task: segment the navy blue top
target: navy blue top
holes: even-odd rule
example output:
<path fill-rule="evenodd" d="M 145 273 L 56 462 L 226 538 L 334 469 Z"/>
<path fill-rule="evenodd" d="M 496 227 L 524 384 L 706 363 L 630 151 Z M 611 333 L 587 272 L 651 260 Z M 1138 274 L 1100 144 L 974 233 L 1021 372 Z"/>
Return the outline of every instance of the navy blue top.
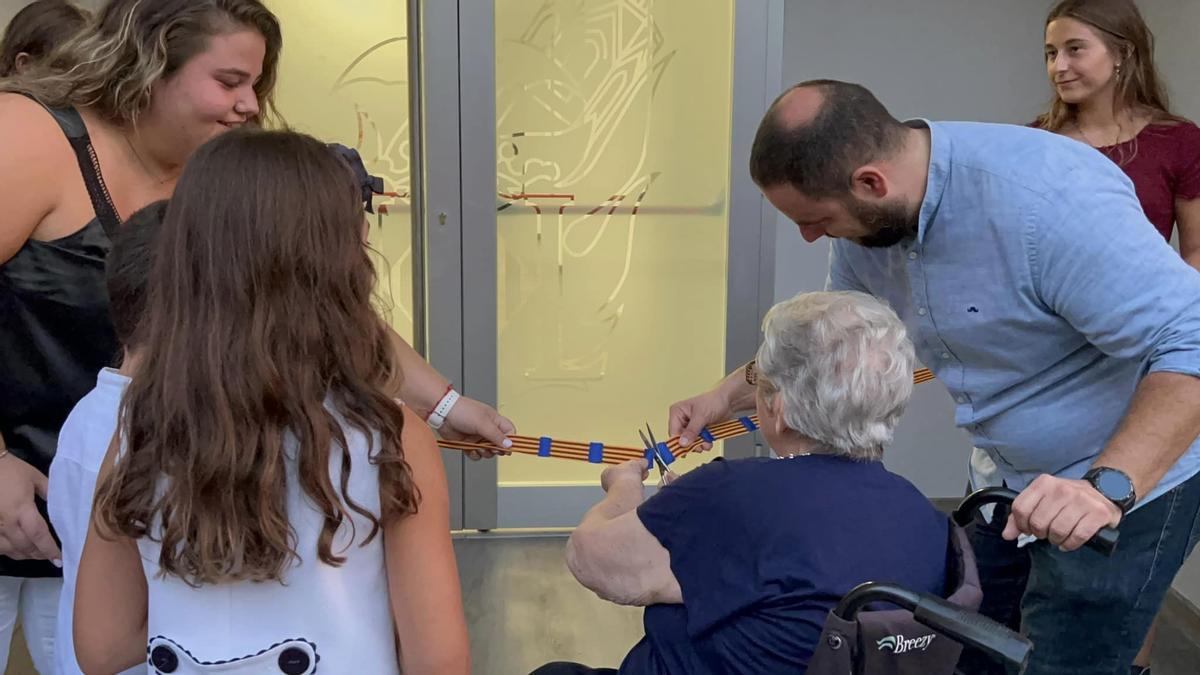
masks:
<path fill-rule="evenodd" d="M 943 594 L 950 524 L 910 482 L 886 470 L 880 462 L 856 462 L 829 456 L 813 455 L 786 459 L 757 458 L 712 462 L 689 473 L 642 504 L 637 511 L 640 520 L 670 553 L 672 571 L 680 584 L 685 605 L 653 605 L 644 610 L 645 637 L 633 648 L 620 668 L 621 674 L 666 673 L 793 673 L 806 668 L 828 612 L 844 594 L 863 581 L 893 582 L 916 591 Z"/>

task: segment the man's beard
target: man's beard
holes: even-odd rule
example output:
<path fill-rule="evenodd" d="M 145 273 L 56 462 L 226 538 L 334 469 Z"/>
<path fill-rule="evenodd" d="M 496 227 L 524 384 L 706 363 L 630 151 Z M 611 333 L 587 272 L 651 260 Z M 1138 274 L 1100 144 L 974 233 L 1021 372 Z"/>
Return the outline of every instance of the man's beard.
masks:
<path fill-rule="evenodd" d="M 862 246 L 872 248 L 883 248 L 890 247 L 915 237 L 918 231 L 918 214 L 910 215 L 902 204 L 870 204 L 854 198 L 846 203 L 848 210 L 872 233 L 851 240 Z"/>

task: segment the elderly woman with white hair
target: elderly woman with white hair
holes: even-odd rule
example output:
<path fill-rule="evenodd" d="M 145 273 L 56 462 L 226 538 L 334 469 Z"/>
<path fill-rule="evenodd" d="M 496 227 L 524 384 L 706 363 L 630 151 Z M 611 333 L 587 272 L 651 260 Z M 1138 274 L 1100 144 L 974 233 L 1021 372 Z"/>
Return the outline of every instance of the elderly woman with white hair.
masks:
<path fill-rule="evenodd" d="M 607 469 L 601 480 L 607 496 L 587 513 L 568 543 L 567 561 L 576 578 L 603 598 L 622 604 L 645 606 L 645 637 L 629 652 L 618 671 L 557 662 L 536 670 L 537 675 L 600 673 L 738 673 L 755 674 L 804 672 L 828 612 L 847 591 L 867 580 L 896 583 L 916 591 L 943 593 L 950 524 L 908 481 L 886 470 L 880 461 L 912 391 L 913 348 L 898 317 L 884 304 L 865 294 L 850 292 L 803 293 L 772 308 L 764 322 L 765 338 L 757 357 L 757 409 L 763 434 L 776 456 L 712 462 L 671 483 L 644 501 L 645 462 L 633 461 Z"/>

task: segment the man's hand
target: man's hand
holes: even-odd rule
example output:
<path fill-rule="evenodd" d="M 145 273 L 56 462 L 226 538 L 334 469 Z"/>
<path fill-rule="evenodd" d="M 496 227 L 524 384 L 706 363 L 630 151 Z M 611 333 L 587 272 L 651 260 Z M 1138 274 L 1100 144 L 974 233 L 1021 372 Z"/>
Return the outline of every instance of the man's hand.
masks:
<path fill-rule="evenodd" d="M 628 460 L 620 464 L 614 465 L 605 469 L 601 476 L 601 487 L 607 493 L 613 485 L 623 481 L 631 481 L 636 483 L 640 486 L 648 476 L 648 471 L 646 460 L 640 458 Z"/>
<path fill-rule="evenodd" d="M 679 475 L 668 469 L 662 476 L 657 486 L 660 489 L 673 483 L 679 478 Z"/>
<path fill-rule="evenodd" d="M 673 404 L 669 410 L 669 434 L 673 436 L 678 435 L 681 447 L 687 448 L 693 442 L 700 437 L 701 430 L 707 425 L 726 420 L 731 414 L 730 406 L 726 398 L 718 388 Z M 704 451 L 712 448 L 712 443 L 704 442 L 695 450 Z"/>
<path fill-rule="evenodd" d="M 513 444 L 506 436 L 515 433 L 515 427 L 511 421 L 501 415 L 494 409 L 476 400 L 463 396 L 454 405 L 439 432 L 442 437 L 452 440 L 464 440 L 472 442 L 486 442 L 501 448 L 509 448 Z M 473 450 L 466 453 L 471 459 L 490 458 L 498 454 L 509 455 L 509 451 Z"/>
<path fill-rule="evenodd" d="M 17 560 L 26 559 L 50 560 L 60 565 L 61 553 L 50 532 L 47 524 L 38 511 L 34 501 L 35 494 L 45 498 L 47 493 L 47 477 L 19 458 L 10 454 L 0 458 L 0 554 Z"/>
<path fill-rule="evenodd" d="M 1023 533 L 1047 540 L 1065 551 L 1072 551 L 1081 547 L 1105 526 L 1116 527 L 1122 518 L 1121 509 L 1102 495 L 1088 481 L 1063 479 L 1044 474 L 1033 481 L 1013 502 L 1012 510 L 1002 535 L 1007 540 L 1014 540 Z"/>

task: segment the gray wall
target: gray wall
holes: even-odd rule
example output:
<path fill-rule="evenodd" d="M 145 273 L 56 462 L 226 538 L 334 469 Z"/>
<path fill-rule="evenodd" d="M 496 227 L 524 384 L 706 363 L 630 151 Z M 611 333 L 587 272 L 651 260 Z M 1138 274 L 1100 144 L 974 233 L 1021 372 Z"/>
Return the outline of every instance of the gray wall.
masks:
<path fill-rule="evenodd" d="M 786 0 L 783 81 L 787 84 L 814 78 L 832 78 L 858 82 L 870 88 L 896 116 L 1022 123 L 1031 120 L 1050 96 L 1041 65 L 1041 26 L 1048 4 L 1043 0 L 1009 0 L 1003 3 L 955 0 Z M 928 497 L 959 497 L 964 493 L 969 437 L 953 427 L 953 405 L 943 387 L 935 382 L 918 386 L 886 461 L 892 469 L 911 479 Z M 798 292 L 821 289 L 827 272 L 828 242 L 806 244 L 789 221 L 779 218 L 776 257 L 776 297 L 782 299 Z"/>
<path fill-rule="evenodd" d="M 978 0 L 786 0 L 783 78 L 785 85 L 807 79 L 825 77 L 859 82 L 870 88 L 898 116 L 1022 123 L 1032 120 L 1051 96 L 1041 63 L 1042 25 L 1050 0 L 1008 0 L 1002 3 Z M 954 497 L 963 494 L 968 437 L 953 427 L 952 403 L 939 383 L 919 385 L 887 459 L 893 469 L 909 478 L 930 497 Z M 1196 28 L 1200 25 L 1200 0 L 1141 0 L 1139 4 L 1158 39 L 1157 56 L 1178 113 L 1200 120 L 1200 76 L 1197 72 Z M 776 297 L 781 300 L 797 292 L 821 289 L 827 272 L 828 243 L 805 244 L 789 221 L 779 218 L 776 255 Z M 1200 607 L 1200 555 L 1195 555 L 1181 572 L 1174 587 L 1193 603 Z"/>

